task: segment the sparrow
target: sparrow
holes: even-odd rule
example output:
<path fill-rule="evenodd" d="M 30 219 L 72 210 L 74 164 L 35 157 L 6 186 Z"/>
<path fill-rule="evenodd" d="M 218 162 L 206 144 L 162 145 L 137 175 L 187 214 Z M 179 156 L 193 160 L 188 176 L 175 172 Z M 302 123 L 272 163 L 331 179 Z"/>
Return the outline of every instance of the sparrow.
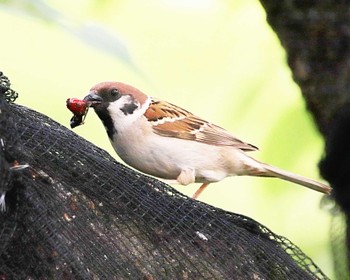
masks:
<path fill-rule="evenodd" d="M 254 159 L 246 153 L 258 150 L 256 146 L 243 142 L 224 129 L 195 115 L 184 109 L 168 102 L 150 97 L 134 87 L 120 82 L 106 81 L 93 86 L 84 100 L 89 103 L 102 122 L 105 128 L 110 141 L 115 151 L 125 163 L 142 172 L 150 175 L 168 180 L 173 180 L 182 185 L 186 185 L 197 182 L 202 183 L 201 187 L 194 194 L 192 198 L 196 199 L 210 183 L 218 182 L 229 176 L 239 176 L 243 175 L 265 177 L 273 177 L 292 182 L 326 194 L 330 194 L 331 187 L 311 179 L 282 170 Z"/>

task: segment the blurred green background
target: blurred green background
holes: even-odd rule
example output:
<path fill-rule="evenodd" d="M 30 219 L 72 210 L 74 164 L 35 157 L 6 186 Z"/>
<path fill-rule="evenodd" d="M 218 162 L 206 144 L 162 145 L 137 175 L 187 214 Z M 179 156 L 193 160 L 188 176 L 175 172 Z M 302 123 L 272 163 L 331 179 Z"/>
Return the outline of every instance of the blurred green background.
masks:
<path fill-rule="evenodd" d="M 0 53 L 1 71 L 11 79 L 12 87 L 21 94 L 17 102 L 41 112 L 68 127 L 71 114 L 65 107 L 65 100 L 69 97 L 83 98 L 92 86 L 100 81 L 117 80 L 132 84 L 150 95 L 173 102 L 212 122 L 224 127 L 243 140 L 258 146 L 261 151 L 250 154 L 263 161 L 312 178 L 319 178 L 317 164 L 322 154 L 323 142 L 306 110 L 299 88 L 293 82 L 290 71 L 286 63 L 286 56 L 277 38 L 266 22 L 264 11 L 257 0 L 114 0 L 8 1 L 0 0 L 0 23 L 2 27 Z M 313 259 L 328 276 L 333 276 L 328 236 L 330 220 L 328 213 L 320 207 L 321 194 L 286 182 L 271 179 L 234 177 L 212 185 L 201 195 L 200 200 L 226 210 L 246 215 L 262 223 L 276 233 L 287 237 Z M 110 152 L 111 156 L 117 157 L 110 145 L 103 126 L 91 110 L 84 124 L 73 131 Z M 175 186 L 177 190 L 189 195 L 193 194 L 199 185 L 187 186 Z"/>

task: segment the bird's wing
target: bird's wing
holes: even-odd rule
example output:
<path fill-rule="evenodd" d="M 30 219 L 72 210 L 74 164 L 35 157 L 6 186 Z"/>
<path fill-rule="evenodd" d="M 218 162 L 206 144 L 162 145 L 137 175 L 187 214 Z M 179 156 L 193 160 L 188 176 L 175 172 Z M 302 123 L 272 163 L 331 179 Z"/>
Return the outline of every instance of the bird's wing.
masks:
<path fill-rule="evenodd" d="M 254 151 L 259 149 L 253 145 L 244 142 L 235 137 L 224 129 L 214 124 L 208 122 L 177 106 L 167 102 L 152 99 L 151 104 L 144 114 L 147 119 L 152 125 L 154 132 L 161 136 L 178 138 L 182 139 L 195 141 L 208 144 L 220 146 L 232 146 L 240 149 L 244 151 Z"/>

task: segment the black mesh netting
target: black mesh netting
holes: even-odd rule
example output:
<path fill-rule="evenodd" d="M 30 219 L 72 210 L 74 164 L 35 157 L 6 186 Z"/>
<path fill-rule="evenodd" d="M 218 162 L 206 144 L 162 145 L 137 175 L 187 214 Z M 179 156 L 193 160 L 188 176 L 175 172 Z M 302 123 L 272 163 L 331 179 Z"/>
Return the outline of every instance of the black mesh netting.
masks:
<path fill-rule="evenodd" d="M 0 215 L 0 279 L 289 279 L 328 279 L 313 262 L 286 238 L 276 235 L 263 226 L 247 217 L 227 212 L 191 199 L 177 192 L 163 183 L 135 172 L 117 162 L 108 154 L 42 114 L 12 103 L 15 92 L 8 91 L 9 85 L 1 75 L 0 128 L 0 156 L 1 170 L 0 199 L 5 198 Z"/>

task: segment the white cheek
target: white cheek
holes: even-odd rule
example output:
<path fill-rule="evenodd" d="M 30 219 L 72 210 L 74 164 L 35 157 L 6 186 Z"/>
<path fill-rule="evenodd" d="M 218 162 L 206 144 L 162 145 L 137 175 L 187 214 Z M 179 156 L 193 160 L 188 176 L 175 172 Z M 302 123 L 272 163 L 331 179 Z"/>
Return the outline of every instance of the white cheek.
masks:
<path fill-rule="evenodd" d="M 122 96 L 122 97 L 115 101 L 109 104 L 109 105 L 107 108 L 108 111 L 113 120 L 118 120 L 124 117 L 125 117 L 125 115 L 122 111 L 121 108 L 127 103 L 131 102 L 129 96 Z"/>
<path fill-rule="evenodd" d="M 140 107 L 134 110 L 135 111 L 131 114 L 126 114 L 121 110 L 125 105 L 126 104 L 130 104 L 132 101 L 130 96 L 126 95 L 120 98 L 108 106 L 107 109 L 112 119 L 117 130 L 118 131 L 122 131 L 127 128 L 129 128 L 132 124 L 134 122 L 141 116 L 144 114 L 148 107 L 150 103 L 150 98 L 143 104 L 141 108 Z"/>

